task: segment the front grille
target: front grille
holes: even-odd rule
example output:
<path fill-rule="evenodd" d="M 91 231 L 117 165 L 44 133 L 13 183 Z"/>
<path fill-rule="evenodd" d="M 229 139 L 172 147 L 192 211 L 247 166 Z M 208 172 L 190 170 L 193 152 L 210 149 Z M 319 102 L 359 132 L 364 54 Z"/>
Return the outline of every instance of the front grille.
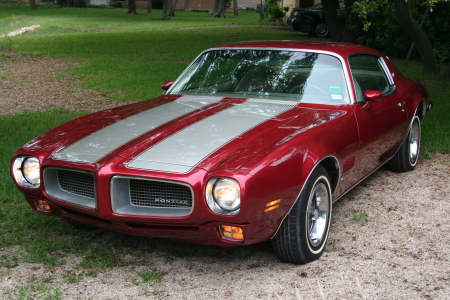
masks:
<path fill-rule="evenodd" d="M 91 198 L 95 198 L 95 190 L 94 177 L 92 173 L 86 173 L 69 170 L 60 169 L 57 173 L 58 175 L 58 179 L 59 185 L 61 189 L 67 192 L 85 197 Z"/>
<path fill-rule="evenodd" d="M 44 183 L 47 193 L 53 198 L 75 205 L 92 209 L 96 209 L 96 187 L 93 173 L 79 170 L 52 167 L 44 168 Z"/>
<path fill-rule="evenodd" d="M 127 215 L 163 216 L 167 217 L 184 216 L 188 215 L 192 212 L 194 204 L 193 192 L 190 185 L 180 182 L 125 176 L 114 176 L 111 183 L 112 199 L 112 204 L 114 212 L 120 214 Z"/>
<path fill-rule="evenodd" d="M 190 190 L 187 186 L 166 182 L 130 179 L 130 198 L 132 204 L 136 206 L 151 207 L 164 207 L 171 208 L 192 207 L 192 194 Z"/>

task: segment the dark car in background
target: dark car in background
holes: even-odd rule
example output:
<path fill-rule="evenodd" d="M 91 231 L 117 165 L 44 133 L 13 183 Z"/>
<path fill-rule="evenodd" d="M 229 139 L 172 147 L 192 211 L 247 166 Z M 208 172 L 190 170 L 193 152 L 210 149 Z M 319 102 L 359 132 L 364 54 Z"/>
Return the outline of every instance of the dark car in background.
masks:
<path fill-rule="evenodd" d="M 296 31 L 307 33 L 313 36 L 321 37 L 325 37 L 329 35 L 329 31 L 325 21 L 325 17 L 323 8 L 322 4 L 318 4 L 311 7 L 305 9 L 303 8 L 296 8 L 292 9 L 290 17 L 287 20 L 287 24 Z"/>

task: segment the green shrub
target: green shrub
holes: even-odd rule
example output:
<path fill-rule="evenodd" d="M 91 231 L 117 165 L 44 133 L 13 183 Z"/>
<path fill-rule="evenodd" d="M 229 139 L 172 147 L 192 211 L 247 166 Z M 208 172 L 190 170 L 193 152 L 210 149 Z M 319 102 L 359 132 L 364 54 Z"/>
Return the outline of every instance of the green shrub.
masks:
<path fill-rule="evenodd" d="M 285 15 L 285 13 L 281 7 L 280 6 L 280 0 L 268 0 L 265 4 L 266 9 L 270 16 L 270 21 L 275 22 L 282 22 L 283 19 Z"/>

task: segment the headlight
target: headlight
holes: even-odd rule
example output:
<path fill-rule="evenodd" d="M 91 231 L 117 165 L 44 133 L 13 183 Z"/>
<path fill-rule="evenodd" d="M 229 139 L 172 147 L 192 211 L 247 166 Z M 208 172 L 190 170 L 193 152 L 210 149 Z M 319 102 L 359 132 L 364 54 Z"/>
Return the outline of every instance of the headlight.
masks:
<path fill-rule="evenodd" d="M 38 158 L 30 156 L 19 156 L 14 160 L 12 168 L 12 172 L 15 180 L 18 185 L 29 188 L 38 188 L 40 185 L 40 164 Z"/>
<path fill-rule="evenodd" d="M 220 214 L 227 215 L 235 215 L 239 213 L 240 203 L 240 188 L 239 183 L 235 180 L 227 178 L 213 178 L 208 181 L 206 188 L 206 197 L 208 205 L 212 211 Z"/>

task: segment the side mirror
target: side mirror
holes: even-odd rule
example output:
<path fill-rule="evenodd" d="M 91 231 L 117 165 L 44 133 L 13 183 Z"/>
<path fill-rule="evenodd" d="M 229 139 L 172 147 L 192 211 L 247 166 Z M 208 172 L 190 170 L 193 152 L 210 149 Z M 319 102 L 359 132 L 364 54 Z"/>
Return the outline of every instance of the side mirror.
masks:
<path fill-rule="evenodd" d="M 383 94 L 380 92 L 382 91 L 374 90 L 367 90 L 363 92 L 364 98 L 367 102 L 364 104 L 363 108 L 365 109 L 369 109 L 372 102 L 378 102 L 382 101 L 383 97 Z"/>
<path fill-rule="evenodd" d="M 160 87 L 164 90 L 167 90 L 173 85 L 174 81 L 167 81 Z"/>

